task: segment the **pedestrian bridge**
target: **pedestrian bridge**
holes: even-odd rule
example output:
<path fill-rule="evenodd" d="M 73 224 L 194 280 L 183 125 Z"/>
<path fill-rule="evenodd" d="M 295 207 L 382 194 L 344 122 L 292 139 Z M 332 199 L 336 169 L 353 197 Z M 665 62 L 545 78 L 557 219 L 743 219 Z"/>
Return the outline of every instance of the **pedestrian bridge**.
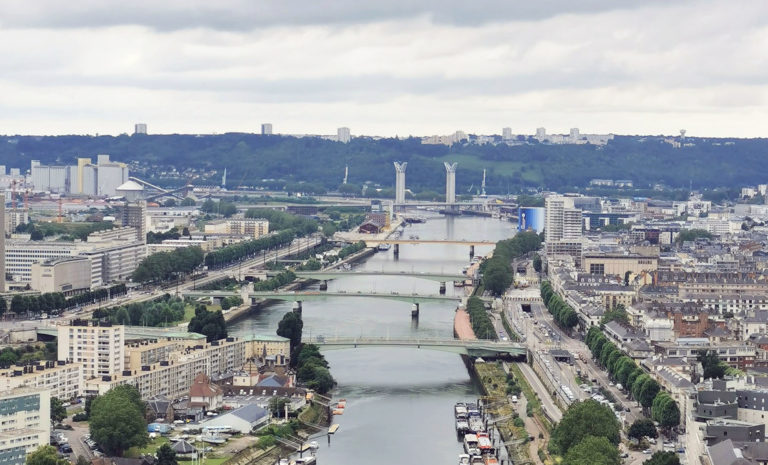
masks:
<path fill-rule="evenodd" d="M 252 300 L 260 299 L 269 300 L 298 301 L 322 300 L 331 297 L 344 297 L 373 298 L 394 300 L 412 303 L 416 303 L 430 301 L 448 301 L 459 302 L 463 298 L 459 296 L 409 294 L 393 292 L 387 293 L 365 292 L 347 292 L 341 291 L 337 292 L 315 291 L 264 291 L 262 292 L 250 292 L 246 295 Z M 240 292 L 226 291 L 192 291 L 188 290 L 182 292 L 183 296 L 192 298 L 205 297 L 211 297 L 218 299 L 234 296 L 242 297 L 244 294 Z"/>
<path fill-rule="evenodd" d="M 322 351 L 372 347 L 390 347 L 413 348 L 432 350 L 454 353 L 476 357 L 489 357 L 504 356 L 525 357 L 528 351 L 524 344 L 483 340 L 464 340 L 444 338 L 418 338 L 414 339 L 404 338 L 384 338 L 366 337 L 344 338 L 316 336 L 312 338 L 303 338 L 302 342 L 317 345 Z"/>
<path fill-rule="evenodd" d="M 352 276 L 372 277 L 385 276 L 391 276 L 415 278 L 440 282 L 462 281 L 472 278 L 462 274 L 458 274 L 427 272 L 367 271 L 336 272 L 330 271 L 300 271 L 295 273 L 297 277 L 318 280 L 327 280 Z"/>

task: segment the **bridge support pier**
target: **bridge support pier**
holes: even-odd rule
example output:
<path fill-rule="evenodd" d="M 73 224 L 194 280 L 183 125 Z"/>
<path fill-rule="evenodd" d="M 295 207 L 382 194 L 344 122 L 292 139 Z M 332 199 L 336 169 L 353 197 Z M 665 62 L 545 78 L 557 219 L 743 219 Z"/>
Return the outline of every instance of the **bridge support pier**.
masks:
<path fill-rule="evenodd" d="M 441 282 L 440 285 L 439 292 L 442 296 L 443 295 L 446 293 L 446 282 Z"/>
<path fill-rule="evenodd" d="M 298 300 L 299 301 L 294 301 L 293 308 L 293 312 L 298 314 L 301 315 L 302 313 L 303 308 L 302 307 L 302 301 Z"/>
<path fill-rule="evenodd" d="M 394 244 L 394 247 L 393 252 L 395 256 L 399 256 L 399 245 L 401 244 Z"/>
<path fill-rule="evenodd" d="M 418 302 L 413 304 L 411 313 L 412 319 L 418 319 L 420 310 L 419 304 Z"/>
<path fill-rule="evenodd" d="M 469 254 L 470 258 L 474 257 L 475 253 L 475 247 L 474 245 L 470 245 L 470 247 Z"/>
<path fill-rule="evenodd" d="M 324 279 L 322 283 L 320 283 L 319 290 L 324 291 L 326 291 L 328 288 L 328 281 Z"/>

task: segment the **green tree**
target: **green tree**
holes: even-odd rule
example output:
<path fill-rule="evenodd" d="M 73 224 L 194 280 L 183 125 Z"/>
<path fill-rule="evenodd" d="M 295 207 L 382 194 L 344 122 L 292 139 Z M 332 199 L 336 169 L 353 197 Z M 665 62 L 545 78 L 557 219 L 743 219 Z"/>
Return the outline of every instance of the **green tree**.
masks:
<path fill-rule="evenodd" d="M 55 423 L 60 423 L 67 415 L 66 409 L 58 398 L 54 397 L 51 397 L 50 402 L 50 414 L 51 420 Z"/>
<path fill-rule="evenodd" d="M 573 404 L 568 408 L 561 420 L 553 430 L 550 443 L 550 448 L 553 452 L 565 456 L 571 447 L 579 443 L 588 436 L 605 437 L 612 445 L 618 445 L 620 438 L 620 426 L 611 408 L 591 399 Z"/>
<path fill-rule="evenodd" d="M 697 358 L 702 365 L 703 369 L 703 375 L 704 379 L 722 379 L 725 375 L 728 366 L 720 360 L 716 351 L 712 350 L 708 350 L 700 352 Z"/>
<path fill-rule="evenodd" d="M 45 445 L 39 447 L 31 453 L 27 454 L 26 461 L 26 465 L 70 465 L 68 460 L 65 458 L 60 458 L 57 449 L 49 445 Z"/>
<path fill-rule="evenodd" d="M 643 462 L 643 465 L 680 465 L 680 461 L 679 457 L 676 453 L 672 452 L 666 452 L 658 451 L 653 454 L 649 459 Z"/>
<path fill-rule="evenodd" d="M 171 446 L 167 442 L 158 448 L 156 452 L 157 460 L 156 465 L 178 465 L 176 458 L 176 453 Z"/>
<path fill-rule="evenodd" d="M 644 408 L 650 408 L 655 398 L 659 392 L 661 388 L 659 384 L 654 379 L 650 378 L 644 382 L 639 391 L 639 396 L 637 399 Z"/>
<path fill-rule="evenodd" d="M 625 325 L 629 324 L 629 318 L 625 308 L 623 304 L 619 304 L 612 309 L 604 313 L 604 314 L 601 320 L 601 324 L 607 324 L 608 322 L 615 321 Z"/>
<path fill-rule="evenodd" d="M 578 443 L 572 446 L 565 455 L 562 465 L 619 465 L 621 461 L 618 448 L 605 437 L 586 436 Z"/>
<path fill-rule="evenodd" d="M 301 317 L 298 313 L 292 311 L 285 314 L 278 325 L 277 331 L 277 335 L 290 339 L 290 345 L 292 355 L 301 343 L 303 324 Z"/>
<path fill-rule="evenodd" d="M 7 302 L 5 298 L 4 297 L 0 297 L 0 316 L 1 318 L 3 314 L 5 314 L 8 309 Z"/>
<path fill-rule="evenodd" d="M 532 264 L 533 267 L 536 272 L 541 272 L 542 268 L 542 260 L 539 254 L 538 253 L 534 255 L 534 256 Z"/>
<path fill-rule="evenodd" d="M 22 296 L 17 294 L 12 297 L 10 311 L 18 315 L 26 312 L 27 308 L 26 299 Z"/>
<path fill-rule="evenodd" d="M 196 204 L 195 200 L 189 197 L 185 197 L 181 202 L 180 206 L 195 206 Z"/>
<path fill-rule="evenodd" d="M 628 433 L 628 437 L 640 440 L 644 437 L 653 438 L 658 438 L 658 433 L 654 424 L 652 420 L 647 418 L 642 418 L 633 422 L 629 429 Z"/>
<path fill-rule="evenodd" d="M 103 448 L 105 453 L 115 456 L 122 456 L 123 452 L 132 446 L 144 446 L 148 441 L 145 418 L 144 420 L 145 410 L 138 407 L 136 397 L 127 389 L 119 389 L 129 386 L 119 386 L 110 390 L 103 395 L 98 397 L 93 401 L 89 422 L 91 438 Z"/>

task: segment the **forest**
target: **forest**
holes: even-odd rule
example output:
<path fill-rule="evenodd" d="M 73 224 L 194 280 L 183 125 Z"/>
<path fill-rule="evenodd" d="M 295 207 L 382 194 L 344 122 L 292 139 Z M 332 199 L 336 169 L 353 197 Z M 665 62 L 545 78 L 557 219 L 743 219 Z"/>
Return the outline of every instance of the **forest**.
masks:
<path fill-rule="evenodd" d="M 393 161 L 407 161 L 406 185 L 415 192 L 444 190 L 444 161 L 458 161 L 457 194 L 478 193 L 483 169 L 487 169 L 487 193 L 492 194 L 514 193 L 530 188 L 541 188 L 562 191 L 586 186 L 592 178 L 633 180 L 635 188 L 649 188 L 658 183 L 674 188 L 699 189 L 751 185 L 764 182 L 762 173 L 768 172 L 768 139 L 721 139 L 687 138 L 683 147 L 675 148 L 660 136 L 617 136 L 605 146 L 537 144 L 532 138 L 529 144 L 516 146 L 485 144 L 424 145 L 418 138 L 354 138 L 348 145 L 313 137 L 267 136 L 239 133 L 216 135 L 58 136 L 0 136 L 0 164 L 28 170 L 32 159 L 47 164 L 74 164 L 77 157 L 108 153 L 115 160 L 130 163 L 134 174 L 157 182 L 182 183 L 189 175 L 198 184 L 218 184 L 225 167 L 229 170 L 228 187 L 244 186 L 297 191 L 338 190 L 342 182 L 345 166 L 349 166 L 349 180 L 342 190 L 351 196 L 363 192 L 363 187 L 391 189 L 394 183 Z M 174 180 L 159 178 L 164 168 L 176 168 L 180 174 Z"/>

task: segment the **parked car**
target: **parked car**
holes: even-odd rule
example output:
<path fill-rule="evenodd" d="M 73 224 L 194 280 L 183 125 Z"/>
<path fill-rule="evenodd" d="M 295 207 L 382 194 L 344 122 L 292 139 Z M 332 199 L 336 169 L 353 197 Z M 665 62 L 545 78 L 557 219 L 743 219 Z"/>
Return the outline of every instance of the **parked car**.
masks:
<path fill-rule="evenodd" d="M 652 453 L 651 449 L 645 449 L 643 452 L 643 454 L 650 455 Z"/>
<path fill-rule="evenodd" d="M 64 444 L 59 447 L 60 452 L 69 454 L 70 453 L 74 452 L 69 444 Z"/>

